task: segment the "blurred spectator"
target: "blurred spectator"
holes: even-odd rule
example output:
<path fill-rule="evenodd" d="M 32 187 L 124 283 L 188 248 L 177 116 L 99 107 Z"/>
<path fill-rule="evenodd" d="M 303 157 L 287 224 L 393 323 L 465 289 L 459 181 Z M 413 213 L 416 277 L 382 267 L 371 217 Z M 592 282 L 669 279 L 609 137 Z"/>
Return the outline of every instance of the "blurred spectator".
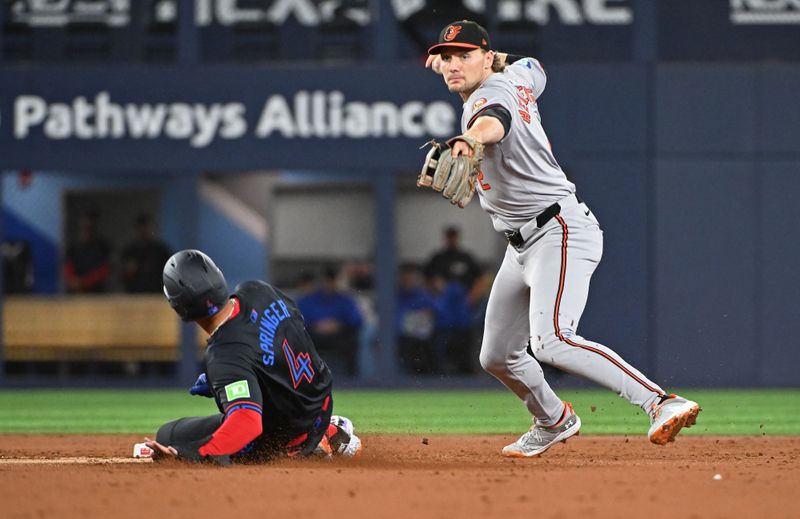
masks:
<path fill-rule="evenodd" d="M 135 223 L 135 239 L 124 248 L 121 256 L 123 285 L 126 292 L 133 293 L 162 292 L 162 271 L 166 262 L 171 255 L 170 249 L 155 234 L 150 215 L 144 213 L 137 216 Z"/>
<path fill-rule="evenodd" d="M 348 280 L 353 292 L 353 296 L 363 317 L 363 323 L 359 335 L 358 370 L 359 378 L 367 380 L 376 380 L 379 374 L 377 367 L 378 362 L 377 345 L 378 318 L 373 290 L 374 286 L 373 264 L 365 261 L 346 262 L 342 269 Z"/>
<path fill-rule="evenodd" d="M 110 248 L 106 240 L 97 235 L 97 224 L 99 216 L 97 212 L 88 212 L 80 215 L 78 223 L 78 237 L 77 241 L 68 246 L 65 260 L 64 273 L 67 289 L 71 293 L 99 293 L 107 291 L 107 285 L 110 275 Z"/>
<path fill-rule="evenodd" d="M 341 368 L 348 376 L 355 376 L 357 372 L 358 342 L 358 334 L 363 322 L 363 318 L 353 297 L 340 290 L 337 285 L 337 270 L 329 267 L 324 274 L 321 287 L 308 295 L 298 299 L 297 303 L 304 318 L 308 330 L 318 350 L 332 369 L 341 373 L 337 368 Z"/>
<path fill-rule="evenodd" d="M 342 269 L 349 281 L 349 285 L 357 292 L 368 292 L 372 290 L 374 285 L 374 269 L 371 263 L 364 261 L 353 261 L 345 264 Z"/>
<path fill-rule="evenodd" d="M 447 282 L 458 281 L 469 292 L 480 275 L 480 268 L 473 256 L 460 247 L 460 231 L 457 227 L 449 226 L 443 232 L 445 247 L 433 255 L 426 265 L 425 271 L 426 277 L 430 279 L 435 276 L 442 276 Z"/>
<path fill-rule="evenodd" d="M 307 296 L 308 296 L 318 289 L 316 276 L 311 271 L 303 270 L 300 274 L 297 283 L 297 287 L 295 290 L 295 299 L 298 300 Z"/>
<path fill-rule="evenodd" d="M 3 268 L 3 289 L 6 294 L 25 293 L 31 293 L 33 285 L 33 266 L 31 248 L 29 242 L 18 240 L 13 241 L 5 241 L 0 248 Z"/>
<path fill-rule="evenodd" d="M 422 285 L 420 273 L 416 265 L 404 262 L 399 269 L 396 311 L 396 327 L 398 335 L 398 350 L 400 364 L 405 372 L 413 374 L 419 374 L 439 372 L 440 365 L 434 351 L 434 339 L 436 316 L 436 303 L 431 295 Z"/>
<path fill-rule="evenodd" d="M 431 292 L 434 298 L 436 310 L 435 335 L 435 344 L 434 349 L 438 364 L 444 373 L 468 374 L 473 372 L 472 366 L 474 365 L 473 352 L 471 336 L 472 314 L 469 306 L 465 287 L 457 281 L 447 281 L 442 275 L 433 275 L 428 280 Z"/>

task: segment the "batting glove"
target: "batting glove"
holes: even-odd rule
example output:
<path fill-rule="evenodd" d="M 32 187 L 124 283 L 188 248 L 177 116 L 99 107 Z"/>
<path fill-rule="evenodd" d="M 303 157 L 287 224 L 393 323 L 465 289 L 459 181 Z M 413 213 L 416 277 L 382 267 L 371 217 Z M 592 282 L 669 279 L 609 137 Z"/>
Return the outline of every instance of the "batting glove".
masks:
<path fill-rule="evenodd" d="M 197 379 L 194 384 L 189 390 L 191 395 L 205 396 L 210 398 L 214 396 L 211 386 L 208 384 L 207 377 L 205 373 L 201 373 Z"/>

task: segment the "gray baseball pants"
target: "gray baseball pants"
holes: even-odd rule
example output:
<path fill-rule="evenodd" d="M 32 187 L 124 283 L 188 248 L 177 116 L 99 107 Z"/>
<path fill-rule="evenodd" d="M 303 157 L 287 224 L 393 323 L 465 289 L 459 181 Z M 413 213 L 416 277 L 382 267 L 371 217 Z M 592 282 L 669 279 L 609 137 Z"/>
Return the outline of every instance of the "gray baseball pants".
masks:
<path fill-rule="evenodd" d="M 480 360 L 482 367 L 513 391 L 524 403 L 541 426 L 554 425 L 563 414 L 564 405 L 546 381 L 539 362 L 543 362 L 593 381 L 611 390 L 648 412 L 664 391 L 608 347 L 577 335 L 577 327 L 586 304 L 591 277 L 602 256 L 603 243 L 602 232 L 596 219 L 586 206 L 571 195 L 559 202 L 562 211 L 533 233 L 518 250 L 509 245 L 489 295 Z M 529 339 L 535 358 L 526 352 Z"/>

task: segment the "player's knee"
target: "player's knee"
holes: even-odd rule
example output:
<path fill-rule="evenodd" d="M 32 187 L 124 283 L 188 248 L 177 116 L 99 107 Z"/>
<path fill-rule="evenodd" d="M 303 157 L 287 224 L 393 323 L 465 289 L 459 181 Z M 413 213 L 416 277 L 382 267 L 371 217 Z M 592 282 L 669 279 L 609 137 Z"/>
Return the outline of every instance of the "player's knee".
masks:
<path fill-rule="evenodd" d="M 179 420 L 173 420 L 162 425 L 157 431 L 155 440 L 159 443 L 163 445 L 169 445 L 173 443 L 173 432 L 178 421 Z"/>
<path fill-rule="evenodd" d="M 511 366 L 514 362 L 514 359 L 505 354 L 505 352 L 499 351 L 490 351 L 484 348 L 481 351 L 479 358 L 482 369 L 491 375 L 498 376 L 502 376 L 511 371 Z"/>
<path fill-rule="evenodd" d="M 575 334 L 572 330 L 557 331 L 551 327 L 536 334 L 531 337 L 531 349 L 534 355 L 538 358 L 541 356 L 546 356 L 547 352 L 551 352 L 554 354 L 558 350 L 567 344 L 566 340 Z"/>
<path fill-rule="evenodd" d="M 488 373 L 494 375 L 501 375 L 509 370 L 507 357 L 500 352 L 487 350 L 485 348 L 480 351 L 479 360 L 482 368 Z"/>

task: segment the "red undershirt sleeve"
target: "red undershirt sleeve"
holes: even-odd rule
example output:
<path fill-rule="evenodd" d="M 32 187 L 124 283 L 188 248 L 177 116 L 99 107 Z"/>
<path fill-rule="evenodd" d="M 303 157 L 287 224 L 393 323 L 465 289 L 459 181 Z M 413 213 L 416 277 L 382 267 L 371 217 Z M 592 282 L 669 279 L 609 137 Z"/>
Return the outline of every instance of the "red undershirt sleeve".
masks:
<path fill-rule="evenodd" d="M 257 377 L 249 360 L 252 355 L 252 347 L 244 343 L 227 342 L 214 345 L 217 352 L 207 364 L 207 374 L 216 396 L 216 400 L 225 415 L 224 421 L 212 435 L 210 440 L 198 449 L 200 456 L 223 456 L 237 453 L 262 434 L 263 430 L 262 394 Z M 238 313 L 238 300 L 234 299 L 236 305 L 232 317 Z"/>
<path fill-rule="evenodd" d="M 211 455 L 218 456 L 235 454 L 260 435 L 263 429 L 261 408 L 256 403 L 238 401 L 230 406 L 225 420 L 221 426 L 214 432 L 210 441 L 197 450 L 203 456 Z"/>

